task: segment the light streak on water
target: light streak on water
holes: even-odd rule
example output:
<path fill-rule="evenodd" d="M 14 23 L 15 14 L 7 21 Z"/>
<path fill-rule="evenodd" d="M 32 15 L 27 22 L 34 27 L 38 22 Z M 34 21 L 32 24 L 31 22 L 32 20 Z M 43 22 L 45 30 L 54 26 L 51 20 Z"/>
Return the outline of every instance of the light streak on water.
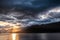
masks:
<path fill-rule="evenodd" d="M 60 33 L 0 33 L 0 40 L 60 40 Z"/>
<path fill-rule="evenodd" d="M 12 35 L 12 40 L 16 40 L 16 34 L 14 32 Z"/>

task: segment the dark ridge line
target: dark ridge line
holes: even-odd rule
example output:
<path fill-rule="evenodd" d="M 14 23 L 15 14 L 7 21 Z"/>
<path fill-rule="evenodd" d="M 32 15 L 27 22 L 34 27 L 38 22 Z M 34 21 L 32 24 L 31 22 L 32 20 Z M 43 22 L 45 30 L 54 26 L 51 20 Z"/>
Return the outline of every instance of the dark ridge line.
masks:
<path fill-rule="evenodd" d="M 43 25 L 35 25 L 28 27 L 25 28 L 26 33 L 56 33 L 60 32 L 60 22 L 56 22 L 58 23 L 54 23 Z"/>

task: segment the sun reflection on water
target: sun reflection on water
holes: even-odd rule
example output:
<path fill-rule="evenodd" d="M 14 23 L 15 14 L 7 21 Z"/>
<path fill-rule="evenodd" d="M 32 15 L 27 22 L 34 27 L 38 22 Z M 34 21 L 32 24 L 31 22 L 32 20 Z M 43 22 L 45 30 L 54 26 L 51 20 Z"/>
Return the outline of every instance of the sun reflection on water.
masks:
<path fill-rule="evenodd" d="M 12 33 L 12 38 L 10 39 L 15 40 L 19 40 L 19 34 L 16 33 Z"/>
<path fill-rule="evenodd" d="M 12 40 L 16 40 L 16 34 L 14 32 L 12 35 Z"/>

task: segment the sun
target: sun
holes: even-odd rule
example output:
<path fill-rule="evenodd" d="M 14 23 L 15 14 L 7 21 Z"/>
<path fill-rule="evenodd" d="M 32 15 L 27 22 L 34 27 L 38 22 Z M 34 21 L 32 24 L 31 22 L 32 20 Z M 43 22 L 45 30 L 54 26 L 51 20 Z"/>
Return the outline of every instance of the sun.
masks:
<path fill-rule="evenodd" d="M 2 29 L 3 31 L 3 29 L 9 31 L 10 30 L 12 32 L 17 32 L 21 30 L 21 27 L 19 23 L 14 23 L 16 24 L 7 22 L 1 21 L 0 22 L 0 26 Z"/>

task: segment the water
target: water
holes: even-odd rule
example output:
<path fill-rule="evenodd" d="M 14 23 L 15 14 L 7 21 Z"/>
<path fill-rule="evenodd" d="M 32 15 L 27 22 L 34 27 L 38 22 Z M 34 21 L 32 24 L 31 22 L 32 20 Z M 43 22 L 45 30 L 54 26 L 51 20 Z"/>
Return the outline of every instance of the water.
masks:
<path fill-rule="evenodd" d="M 0 40 L 60 40 L 60 33 L 0 33 Z"/>

